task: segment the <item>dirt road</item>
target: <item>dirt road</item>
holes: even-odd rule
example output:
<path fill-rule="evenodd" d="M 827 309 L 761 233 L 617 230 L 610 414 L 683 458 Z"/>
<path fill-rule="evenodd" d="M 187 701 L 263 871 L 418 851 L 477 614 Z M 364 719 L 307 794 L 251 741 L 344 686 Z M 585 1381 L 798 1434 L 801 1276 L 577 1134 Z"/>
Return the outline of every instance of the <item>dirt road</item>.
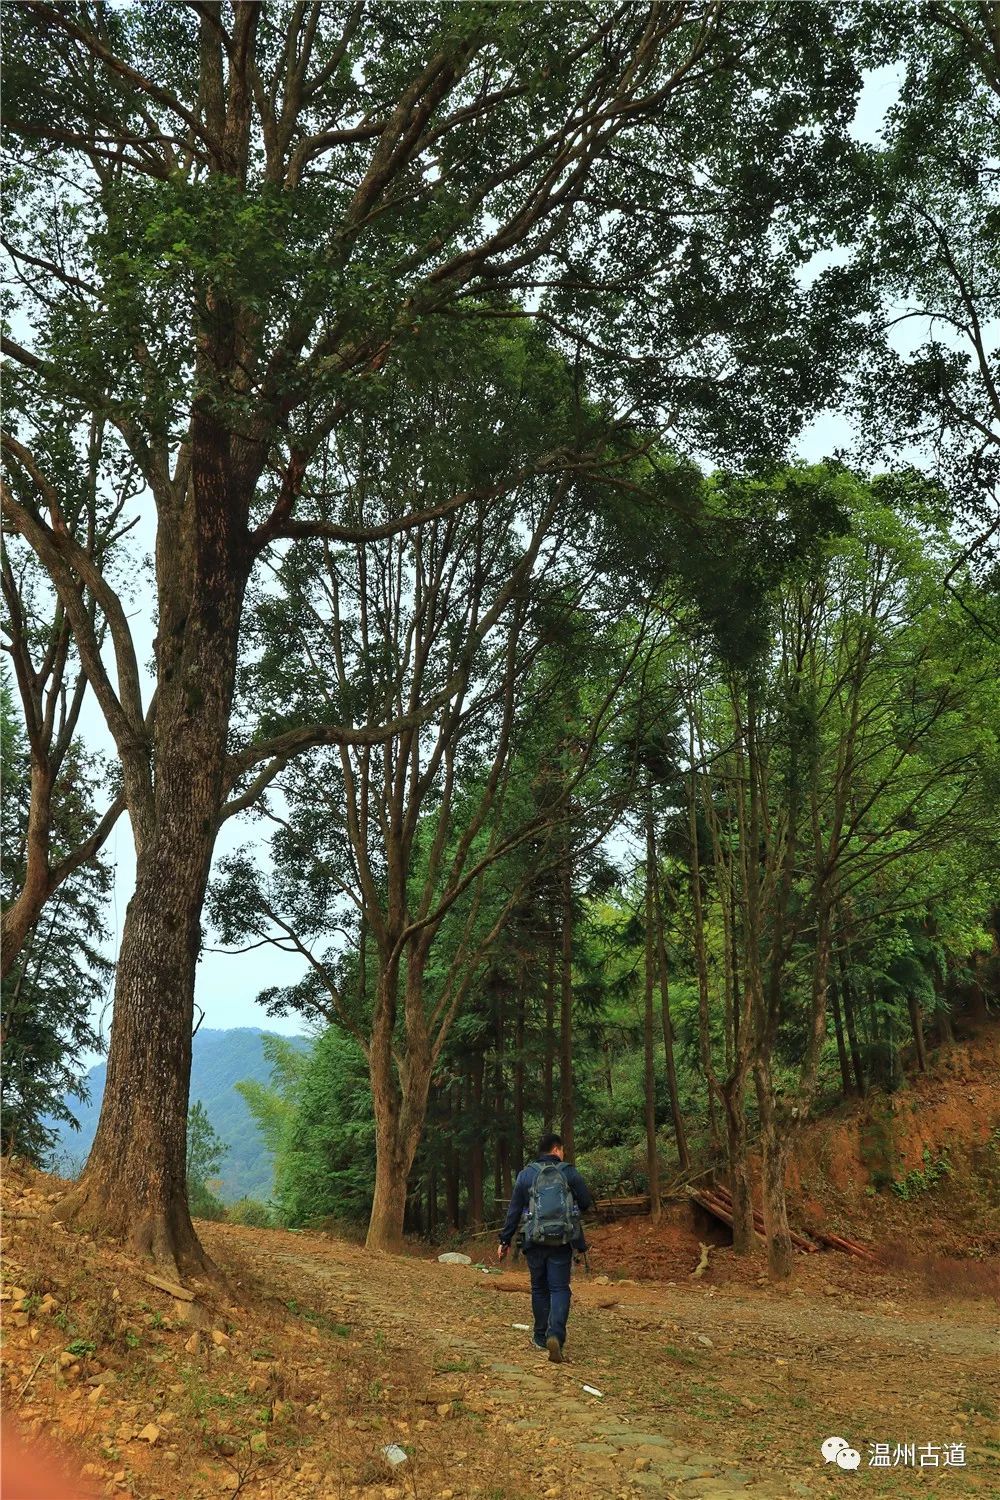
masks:
<path fill-rule="evenodd" d="M 853 1269 L 836 1256 L 824 1257 L 823 1286 L 782 1292 L 707 1284 L 641 1285 L 577 1276 L 567 1364 L 552 1367 L 512 1325 L 530 1321 L 526 1277 L 364 1253 L 340 1243 L 306 1235 L 274 1235 L 272 1264 L 289 1286 L 305 1287 L 327 1314 L 360 1329 L 392 1366 L 394 1356 L 432 1363 L 429 1393 L 411 1392 L 448 1421 L 423 1429 L 434 1444 L 466 1427 L 442 1495 L 674 1496 L 678 1500 L 722 1500 L 835 1495 L 854 1485 L 873 1496 L 1000 1494 L 1000 1432 L 996 1424 L 997 1335 L 988 1302 L 900 1305 L 872 1277 L 859 1298 Z M 843 1436 L 862 1456 L 856 1474 L 823 1463 L 819 1445 L 830 1435 Z M 491 1452 L 506 1458 L 494 1490 L 478 1462 Z"/>
<path fill-rule="evenodd" d="M 848 1495 L 946 1500 L 965 1495 L 1000 1496 L 997 1342 L 991 1303 L 929 1295 L 919 1281 L 830 1254 L 801 1258 L 791 1289 L 758 1284 L 755 1268 L 720 1248 L 702 1282 L 689 1280 L 690 1253 L 678 1257 L 676 1282 L 616 1280 L 614 1256 L 597 1236 L 595 1276 L 576 1276 L 567 1364 L 554 1366 L 529 1343 L 527 1274 L 492 1274 L 424 1259 L 373 1254 L 328 1236 L 215 1224 L 199 1226 L 225 1284 L 192 1283 L 181 1299 L 121 1250 L 48 1223 L 44 1179 L 10 1199 L 4 1266 L 3 1389 L 5 1411 L 26 1439 L 59 1457 L 75 1494 L 138 1500 L 466 1500 L 787 1500 Z M 823 1462 L 820 1444 L 836 1435 L 860 1454 L 856 1473 Z"/>

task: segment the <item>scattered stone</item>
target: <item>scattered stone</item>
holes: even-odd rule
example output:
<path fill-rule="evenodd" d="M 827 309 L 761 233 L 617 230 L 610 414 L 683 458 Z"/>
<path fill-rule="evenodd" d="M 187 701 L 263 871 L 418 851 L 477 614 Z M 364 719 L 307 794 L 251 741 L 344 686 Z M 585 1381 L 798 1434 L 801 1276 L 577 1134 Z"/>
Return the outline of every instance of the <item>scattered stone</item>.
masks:
<path fill-rule="evenodd" d="M 442 1418 L 447 1418 L 451 1416 L 453 1410 L 453 1406 L 451 1402 L 446 1402 L 437 1405 L 435 1409 L 438 1416 Z"/>
<path fill-rule="evenodd" d="M 88 1402 L 96 1404 L 103 1396 L 105 1388 L 103 1383 L 98 1383 L 90 1392 L 87 1398 Z"/>
<path fill-rule="evenodd" d="M 74 1364 L 75 1360 L 74 1356 L 63 1350 L 58 1357 L 58 1362 L 60 1369 L 67 1370 Z"/>
<path fill-rule="evenodd" d="M 214 1328 L 211 1331 L 211 1340 L 214 1346 L 221 1348 L 229 1347 L 231 1341 L 230 1336 L 220 1329 Z"/>
<path fill-rule="evenodd" d="M 266 1452 L 268 1447 L 268 1442 L 266 1433 L 262 1432 L 258 1432 L 253 1434 L 250 1440 L 250 1447 L 253 1452 L 258 1453 Z"/>
<path fill-rule="evenodd" d="M 456 1252 L 446 1252 L 438 1255 L 438 1261 L 445 1264 L 466 1265 L 472 1265 L 472 1260 L 470 1256 Z"/>
<path fill-rule="evenodd" d="M 174 1321 L 180 1325 L 209 1330 L 212 1325 L 211 1315 L 203 1305 L 197 1301 L 183 1302 L 174 1300 L 172 1315 Z"/>
<path fill-rule="evenodd" d="M 633 1461 L 632 1468 L 633 1472 L 641 1473 L 648 1472 L 651 1468 L 651 1460 L 647 1457 L 638 1454 Z"/>
<path fill-rule="evenodd" d="M 185 1352 L 191 1355 L 199 1355 L 201 1348 L 201 1335 L 197 1330 L 185 1341 L 184 1348 Z"/>
<path fill-rule="evenodd" d="M 161 1435 L 160 1427 L 153 1423 L 149 1423 L 138 1432 L 139 1440 L 144 1441 L 152 1446 L 157 1443 Z"/>
<path fill-rule="evenodd" d="M 713 1341 L 707 1336 L 703 1334 L 697 1334 L 696 1337 L 697 1342 L 706 1347 L 711 1348 L 715 1347 Z"/>

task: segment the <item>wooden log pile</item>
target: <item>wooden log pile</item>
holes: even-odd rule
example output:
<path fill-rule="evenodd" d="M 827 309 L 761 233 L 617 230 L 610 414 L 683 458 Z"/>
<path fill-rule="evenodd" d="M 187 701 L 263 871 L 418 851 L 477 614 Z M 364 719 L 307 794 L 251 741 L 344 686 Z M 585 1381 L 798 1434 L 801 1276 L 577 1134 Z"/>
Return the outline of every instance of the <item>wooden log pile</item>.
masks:
<path fill-rule="evenodd" d="M 648 1194 L 635 1196 L 599 1199 L 595 1200 L 594 1209 L 599 1221 L 606 1222 L 620 1218 L 641 1216 L 650 1214 L 650 1198 Z"/>
<path fill-rule="evenodd" d="M 822 1245 L 873 1263 L 876 1258 L 870 1250 L 845 1236 L 814 1230 L 808 1236 L 790 1229 L 790 1237 L 795 1248 L 803 1253 L 817 1253 Z M 733 1206 L 731 1193 L 722 1185 L 711 1188 L 689 1189 L 690 1198 L 719 1220 L 731 1228 L 733 1224 Z M 765 1234 L 763 1216 L 759 1210 L 753 1209 L 754 1229 L 762 1238 Z"/>
<path fill-rule="evenodd" d="M 811 1232 L 816 1239 L 829 1247 L 843 1252 L 872 1263 L 876 1263 L 877 1258 L 871 1250 L 857 1242 L 846 1237 L 813 1229 Z"/>
<path fill-rule="evenodd" d="M 692 1199 L 711 1214 L 729 1227 L 733 1227 L 733 1207 L 731 1195 L 725 1187 L 719 1186 L 714 1188 L 692 1189 L 690 1195 Z M 818 1245 L 796 1231 L 790 1231 L 792 1242 L 796 1249 L 804 1253 L 817 1253 L 819 1249 Z M 754 1227 L 759 1236 L 764 1237 L 764 1222 L 761 1212 L 755 1209 L 753 1215 Z"/>

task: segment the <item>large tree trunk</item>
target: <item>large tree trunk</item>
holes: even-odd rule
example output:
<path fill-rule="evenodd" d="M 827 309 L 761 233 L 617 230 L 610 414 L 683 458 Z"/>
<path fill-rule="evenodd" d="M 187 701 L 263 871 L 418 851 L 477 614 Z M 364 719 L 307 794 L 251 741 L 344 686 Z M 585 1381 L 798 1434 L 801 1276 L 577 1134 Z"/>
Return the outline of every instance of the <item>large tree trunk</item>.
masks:
<path fill-rule="evenodd" d="M 195 846 L 196 829 L 186 820 L 189 841 L 183 855 L 204 865 L 200 878 L 188 866 L 186 882 L 178 879 L 178 849 L 174 840 L 160 840 L 138 866 L 136 890 L 127 910 L 118 964 L 106 1086 L 97 1134 L 80 1185 L 57 1208 L 58 1217 L 124 1240 L 137 1251 L 181 1272 L 204 1270 L 206 1262 L 189 1217 L 185 1176 L 186 1130 L 191 1059 L 194 975 L 200 936 L 200 915 L 210 841 L 201 836 L 201 852 Z"/>
<path fill-rule="evenodd" d="M 644 1051 L 644 1108 L 648 1189 L 650 1197 L 650 1216 L 653 1224 L 658 1224 L 661 1217 L 660 1187 L 655 1110 L 655 1070 L 653 1005 L 655 982 L 655 937 L 654 859 L 655 855 L 653 815 L 651 799 L 647 801 L 646 820 L 644 991 L 643 1035 Z"/>
<path fill-rule="evenodd" d="M 426 947 L 407 955 L 406 994 L 407 1053 L 404 1071 L 398 1074 L 393 1049 L 400 971 L 398 956 L 383 964 L 378 981 L 369 1063 L 376 1136 L 376 1171 L 374 1197 L 366 1240 L 366 1248 L 397 1252 L 402 1246 L 408 1181 L 426 1120 L 433 1065 L 429 1040 L 423 1020 L 423 964 L 426 958 Z"/>
<path fill-rule="evenodd" d="M 484 1057 L 482 1052 L 477 1052 L 473 1055 L 469 1075 L 469 1089 L 470 1103 L 473 1120 L 473 1131 L 467 1155 L 467 1190 L 469 1209 L 469 1227 L 478 1232 L 484 1225 L 484 1196 L 485 1156 L 483 1126 L 483 1115 Z"/>
<path fill-rule="evenodd" d="M 515 1037 L 515 1052 L 513 1072 L 513 1113 L 514 1135 L 513 1148 L 515 1173 L 521 1171 L 525 1161 L 524 1116 L 524 1084 L 525 1012 L 524 969 L 519 965 L 516 998 Z"/>
<path fill-rule="evenodd" d="M 784 1177 L 789 1147 L 789 1141 L 773 1099 L 773 1089 L 768 1058 L 756 1060 L 754 1071 L 761 1126 L 762 1182 L 762 1206 L 767 1244 L 768 1270 L 772 1280 L 782 1280 L 792 1276 L 793 1250 L 789 1229 Z"/>
<path fill-rule="evenodd" d="M 547 942 L 547 961 L 545 991 L 545 1022 L 543 1076 L 543 1131 L 550 1132 L 554 1125 L 554 1079 L 555 1023 L 556 957 L 556 938 L 554 912 L 554 903 L 549 903 L 549 924 Z"/>
<path fill-rule="evenodd" d="M 568 851 L 562 869 L 562 907 L 561 1024 L 560 1083 L 561 1129 L 565 1158 L 569 1161 L 573 1160 L 574 1144 L 573 1005 L 572 972 L 573 944 L 572 877 L 571 856 Z"/>
<path fill-rule="evenodd" d="M 716 1105 L 717 1082 L 712 1055 L 707 952 L 702 898 L 701 867 L 697 813 L 696 754 L 694 722 L 689 719 L 688 825 L 691 893 L 698 995 L 699 1052 L 706 1086 L 710 1143 L 713 1154 L 719 1154 L 720 1142 Z"/>
<path fill-rule="evenodd" d="M 507 1105 L 505 1055 L 506 1039 L 504 996 L 502 992 L 499 997 L 496 1021 L 496 1050 L 494 1062 L 494 1117 L 497 1129 L 495 1161 L 495 1199 L 509 1199 L 513 1187 L 510 1158 L 509 1113 Z"/>
<path fill-rule="evenodd" d="M 454 1144 L 454 1127 L 457 1116 L 454 1099 L 455 1089 L 454 1084 L 448 1091 L 448 1123 L 450 1127 L 446 1132 L 444 1171 L 445 1198 L 447 1219 L 450 1227 L 457 1230 L 460 1224 L 460 1190 L 458 1154 Z"/>
<path fill-rule="evenodd" d="M 682 1173 L 690 1167 L 690 1156 L 683 1116 L 680 1106 L 674 1052 L 674 1037 L 670 1007 L 670 985 L 666 943 L 666 926 L 663 905 L 663 894 L 660 885 L 654 840 L 654 912 L 660 992 L 660 1009 L 669 1100 L 679 1166 Z"/>
<path fill-rule="evenodd" d="M 372 1207 L 366 1240 L 366 1248 L 396 1252 L 402 1247 L 408 1182 L 426 1114 L 429 1077 L 424 1078 L 424 1068 L 418 1065 L 409 1075 L 405 1095 L 401 1093 L 392 1075 L 385 1084 L 376 1085 L 373 1068 L 373 1102 L 375 1106 L 376 1146 L 376 1174 Z"/>
<path fill-rule="evenodd" d="M 408 1168 L 405 1163 L 397 1133 L 388 1123 L 381 1130 L 376 1124 L 376 1178 L 371 1212 L 366 1239 L 366 1248 L 387 1251 L 397 1251 L 402 1247 L 406 1201 Z"/>
<path fill-rule="evenodd" d="M 757 1248 L 757 1237 L 754 1225 L 747 1150 L 746 1109 L 745 1100 L 745 1077 L 736 1072 L 728 1078 L 722 1090 L 726 1118 L 728 1162 L 733 1213 L 733 1248 L 738 1255 L 753 1255 Z"/>
<path fill-rule="evenodd" d="M 198 449 L 201 506 L 173 536 L 174 557 L 163 556 L 164 524 L 160 526 L 158 679 L 151 795 L 139 806 L 130 806 L 137 847 L 136 887 L 126 913 L 118 962 L 106 1084 L 98 1130 L 81 1182 L 55 1211 L 63 1220 L 101 1230 L 183 1273 L 210 1267 L 191 1224 L 186 1195 L 185 1162 L 195 971 L 201 940 L 202 909 L 225 790 L 223 779 L 246 565 L 237 541 L 241 508 L 230 492 L 233 480 L 217 450 Z"/>

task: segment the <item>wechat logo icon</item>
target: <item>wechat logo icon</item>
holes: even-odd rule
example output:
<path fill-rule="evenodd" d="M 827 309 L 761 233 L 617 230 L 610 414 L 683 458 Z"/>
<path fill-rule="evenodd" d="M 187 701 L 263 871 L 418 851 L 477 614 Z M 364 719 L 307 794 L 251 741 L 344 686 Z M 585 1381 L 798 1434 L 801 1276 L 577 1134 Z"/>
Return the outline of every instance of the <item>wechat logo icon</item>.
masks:
<path fill-rule="evenodd" d="M 821 1452 L 826 1463 L 835 1462 L 841 1469 L 849 1471 L 857 1469 L 861 1462 L 861 1456 L 859 1452 L 851 1447 L 844 1438 L 836 1436 L 831 1436 L 824 1440 L 821 1446 Z"/>

